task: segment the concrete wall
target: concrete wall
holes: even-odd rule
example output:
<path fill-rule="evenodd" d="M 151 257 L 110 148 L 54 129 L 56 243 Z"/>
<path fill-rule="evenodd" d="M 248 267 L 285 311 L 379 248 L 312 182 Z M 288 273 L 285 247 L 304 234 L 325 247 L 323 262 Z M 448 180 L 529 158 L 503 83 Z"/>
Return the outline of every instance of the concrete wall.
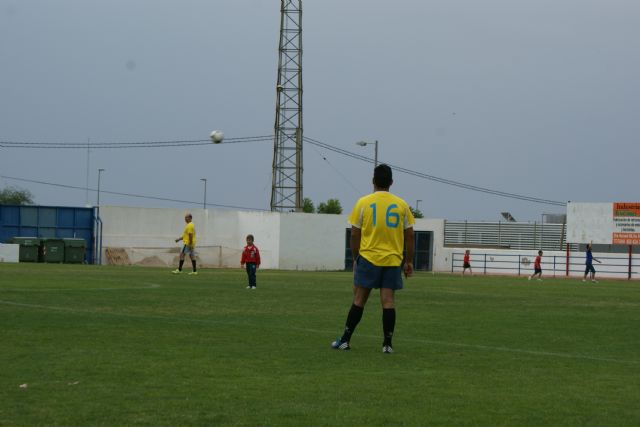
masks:
<path fill-rule="evenodd" d="M 286 213 L 192 209 L 192 213 L 197 235 L 197 252 L 203 267 L 239 267 L 240 254 L 247 234 L 253 234 L 262 256 L 262 268 L 300 270 L 343 270 L 344 266 L 346 230 L 349 226 L 346 215 L 333 215 Z M 104 224 L 103 233 L 103 247 L 135 248 L 128 251 L 132 262 L 140 262 L 151 259 L 161 259 L 164 264 L 175 266 L 180 246 L 173 241 L 182 234 L 185 210 L 175 209 L 138 208 L 106 206 L 101 208 L 101 216 Z M 470 246 L 473 273 L 482 273 L 486 265 L 488 274 L 531 274 L 537 250 L 476 249 Z M 434 271 L 451 272 L 453 255 L 457 253 L 454 272 L 461 272 L 463 248 L 444 247 L 444 219 L 417 219 L 414 229 L 418 231 L 429 231 L 433 232 L 432 263 Z M 599 276 L 625 278 L 624 273 L 628 265 L 628 256 L 624 254 L 593 254 L 598 258 L 602 258 L 604 264 L 595 264 Z M 555 275 L 552 270 L 555 261 L 556 267 L 555 276 L 564 276 L 566 253 L 562 251 L 544 251 L 543 268 L 545 276 Z M 570 266 L 572 276 L 580 277 L 584 270 L 584 253 L 571 253 Z M 634 277 L 640 276 L 640 268 L 634 260 Z"/>
<path fill-rule="evenodd" d="M 202 266 L 223 267 L 239 267 L 240 252 L 244 246 L 246 234 L 253 234 L 261 253 L 262 268 L 276 269 L 325 270 L 343 270 L 344 266 L 346 229 L 350 227 L 346 215 L 334 215 L 287 213 L 194 209 L 190 211 L 196 228 L 197 250 Z M 184 225 L 184 216 L 187 211 L 182 209 L 146 208 L 103 206 L 99 212 L 103 222 L 103 248 L 135 248 L 128 251 L 130 260 L 136 263 L 153 258 L 168 265 L 175 264 L 180 245 L 173 241 L 181 235 Z M 441 250 L 444 242 L 444 219 L 416 219 L 415 231 L 433 231 L 433 269 L 446 271 L 449 265 L 446 251 Z M 103 263 L 107 259 L 103 253 Z"/>
<path fill-rule="evenodd" d="M 15 263 L 19 262 L 19 244 L 4 244 L 0 243 L 0 263 L 5 262 L 10 263 Z"/>
<path fill-rule="evenodd" d="M 281 215 L 280 234 L 280 257 L 279 268 L 284 269 L 319 270 L 343 270 L 344 266 L 346 230 L 349 226 L 346 215 L 302 214 L 289 213 Z"/>

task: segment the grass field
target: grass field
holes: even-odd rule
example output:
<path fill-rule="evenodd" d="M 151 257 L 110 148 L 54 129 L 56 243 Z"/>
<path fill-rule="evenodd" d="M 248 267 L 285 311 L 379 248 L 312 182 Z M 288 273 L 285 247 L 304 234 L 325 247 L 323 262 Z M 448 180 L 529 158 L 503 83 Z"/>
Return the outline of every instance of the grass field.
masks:
<path fill-rule="evenodd" d="M 202 270 L 199 276 L 172 276 L 167 269 L 68 265 L 0 264 L 0 425 L 104 425 L 299 425 L 545 425 L 640 426 L 640 282 L 605 281 L 595 284 L 572 280 L 527 281 L 523 278 L 417 274 L 397 296 L 398 319 L 392 356 L 381 354 L 381 308 L 373 294 L 352 341 L 352 352 L 330 350 L 329 344 L 341 332 L 351 300 L 350 273 L 258 271 L 258 290 L 246 290 L 244 270 Z"/>

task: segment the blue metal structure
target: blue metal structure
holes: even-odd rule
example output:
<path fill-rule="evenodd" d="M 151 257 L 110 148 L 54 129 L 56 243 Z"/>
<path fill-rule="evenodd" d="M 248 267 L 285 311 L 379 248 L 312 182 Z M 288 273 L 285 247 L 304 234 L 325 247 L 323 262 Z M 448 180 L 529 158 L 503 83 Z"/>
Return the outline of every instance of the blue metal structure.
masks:
<path fill-rule="evenodd" d="M 14 237 L 61 238 L 83 238 L 86 242 L 85 263 L 94 263 L 94 253 L 95 232 L 94 223 L 96 219 L 93 208 L 38 206 L 0 205 L 0 242 L 7 243 Z"/>

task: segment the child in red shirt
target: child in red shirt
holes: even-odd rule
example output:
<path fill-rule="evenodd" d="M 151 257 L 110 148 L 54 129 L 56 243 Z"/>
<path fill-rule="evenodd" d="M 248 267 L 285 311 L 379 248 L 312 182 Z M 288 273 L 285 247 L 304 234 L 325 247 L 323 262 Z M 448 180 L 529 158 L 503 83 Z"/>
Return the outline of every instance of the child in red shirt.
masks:
<path fill-rule="evenodd" d="M 246 270 L 248 277 L 249 284 L 246 289 L 256 289 L 256 271 L 260 264 L 260 256 L 258 248 L 254 244 L 254 236 L 250 234 L 246 238 L 247 245 L 244 247 L 241 259 L 241 266 L 246 266 Z"/>
<path fill-rule="evenodd" d="M 541 265 L 541 258 L 543 254 L 543 250 L 538 250 L 538 255 L 535 259 L 534 266 L 534 273 L 530 276 L 529 276 L 528 280 L 530 280 L 537 275 L 538 277 L 538 281 L 542 281 L 541 276 L 542 272 Z"/>
<path fill-rule="evenodd" d="M 470 250 L 466 250 L 465 253 L 463 261 L 463 270 L 462 274 L 463 276 L 468 268 L 469 270 L 471 275 L 472 273 L 473 275 L 470 263 Z"/>

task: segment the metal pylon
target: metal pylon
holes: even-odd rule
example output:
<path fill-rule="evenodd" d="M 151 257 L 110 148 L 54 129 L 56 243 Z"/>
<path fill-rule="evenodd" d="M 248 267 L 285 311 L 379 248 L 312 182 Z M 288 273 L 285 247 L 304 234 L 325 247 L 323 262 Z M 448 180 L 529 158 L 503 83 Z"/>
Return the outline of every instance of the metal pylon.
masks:
<path fill-rule="evenodd" d="M 302 0 L 281 0 L 281 17 L 278 72 L 276 91 L 277 96 L 276 107 L 271 204 L 271 210 L 284 212 L 293 211 L 302 211 L 303 202 L 302 189 L 303 158 L 302 153 L 303 130 L 302 95 Z"/>

